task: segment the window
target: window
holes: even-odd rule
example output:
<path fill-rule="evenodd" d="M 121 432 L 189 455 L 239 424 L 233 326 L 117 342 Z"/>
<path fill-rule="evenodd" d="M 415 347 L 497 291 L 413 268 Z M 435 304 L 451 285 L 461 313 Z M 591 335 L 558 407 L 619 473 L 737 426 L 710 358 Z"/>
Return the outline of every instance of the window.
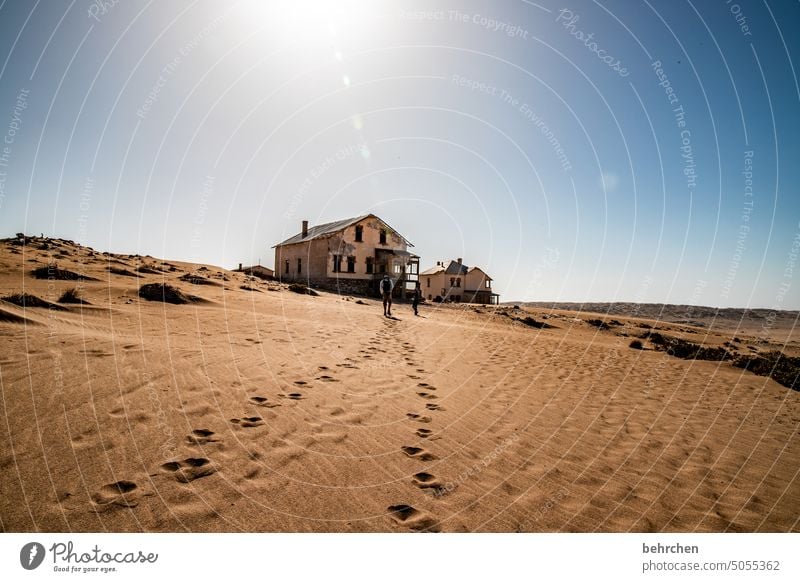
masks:
<path fill-rule="evenodd" d="M 356 260 L 354 256 L 348 256 L 347 259 L 347 272 L 350 273 L 355 273 L 355 260 Z"/>
<path fill-rule="evenodd" d="M 388 244 L 387 243 L 387 232 L 385 229 L 381 229 L 380 234 L 380 239 L 379 244 L 384 245 Z"/>
<path fill-rule="evenodd" d="M 363 242 L 363 226 L 359 225 L 358 224 L 355 228 L 355 242 Z"/>
<path fill-rule="evenodd" d="M 456 287 L 460 287 L 461 285 L 461 280 L 462 279 L 458 278 L 456 280 Z"/>
<path fill-rule="evenodd" d="M 302 270 L 302 260 L 303 259 L 299 258 L 297 260 L 297 273 L 300 274 L 301 274 Z"/>
<path fill-rule="evenodd" d="M 289 273 L 290 267 L 289 259 L 285 260 L 285 274 L 288 275 Z"/>
<path fill-rule="evenodd" d="M 456 278 L 452 277 L 450 279 L 450 285 L 451 287 L 455 286 L 455 279 Z"/>
<path fill-rule="evenodd" d="M 427 279 L 427 287 L 429 288 L 431 285 L 431 280 L 429 276 Z"/>
<path fill-rule="evenodd" d="M 485 287 L 487 288 L 491 288 L 491 283 L 489 279 L 485 280 Z"/>
<path fill-rule="evenodd" d="M 341 255 L 333 255 L 333 272 L 341 272 L 341 259 L 342 259 Z"/>
<path fill-rule="evenodd" d="M 374 258 L 372 257 L 367 257 L 366 260 L 366 273 L 369 274 L 373 274 L 374 270 Z"/>
<path fill-rule="evenodd" d="M 402 270 L 402 266 L 398 263 L 395 263 L 393 266 L 394 272 L 399 274 Z"/>

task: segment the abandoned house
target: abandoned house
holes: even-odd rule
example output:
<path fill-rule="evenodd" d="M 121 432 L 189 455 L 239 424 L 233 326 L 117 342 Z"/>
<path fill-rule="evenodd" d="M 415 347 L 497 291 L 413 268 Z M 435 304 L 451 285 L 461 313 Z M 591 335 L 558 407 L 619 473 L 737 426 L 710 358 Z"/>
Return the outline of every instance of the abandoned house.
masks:
<path fill-rule="evenodd" d="M 301 232 L 274 246 L 275 252 L 275 277 L 284 282 L 301 282 L 308 285 L 348 294 L 378 295 L 379 281 L 388 273 L 394 283 L 394 297 L 405 297 L 412 292 L 419 276 L 419 257 L 407 250 L 413 245 L 381 219 L 373 214 L 309 227 L 308 221 L 302 221 Z"/>
<path fill-rule="evenodd" d="M 467 267 L 459 257 L 457 260 L 445 261 L 439 261 L 435 266 L 420 273 L 421 292 L 428 300 L 491 304 L 499 304 L 499 294 L 493 292 L 491 285 L 493 280 L 479 267 Z"/>

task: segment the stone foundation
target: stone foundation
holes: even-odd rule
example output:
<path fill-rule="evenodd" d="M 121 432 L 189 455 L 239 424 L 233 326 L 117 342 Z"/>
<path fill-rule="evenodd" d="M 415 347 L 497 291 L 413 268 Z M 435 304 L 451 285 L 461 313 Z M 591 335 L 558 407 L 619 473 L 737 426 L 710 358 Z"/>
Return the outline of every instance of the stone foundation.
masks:
<path fill-rule="evenodd" d="M 371 280 L 340 278 L 330 277 L 315 283 L 315 285 L 328 291 L 342 295 L 360 295 L 374 297 L 378 297 L 377 287 L 377 283 Z"/>
<path fill-rule="evenodd" d="M 311 280 L 306 282 L 313 287 L 321 289 L 341 295 L 357 295 L 376 298 L 380 298 L 379 285 L 380 280 L 375 280 L 340 278 L 330 277 L 328 278 Z M 393 298 L 397 301 L 402 300 L 402 290 L 400 285 L 396 283 L 393 294 Z"/>

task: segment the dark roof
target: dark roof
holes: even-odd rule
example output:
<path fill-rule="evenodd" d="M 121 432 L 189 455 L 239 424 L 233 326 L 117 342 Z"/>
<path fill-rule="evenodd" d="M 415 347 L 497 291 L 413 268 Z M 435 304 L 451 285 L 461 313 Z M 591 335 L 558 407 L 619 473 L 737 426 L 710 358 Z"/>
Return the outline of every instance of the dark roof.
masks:
<path fill-rule="evenodd" d="M 451 260 L 447 266 L 445 266 L 443 261 L 442 264 L 423 271 L 420 275 L 432 275 L 443 272 L 450 275 L 466 274 L 469 270 L 467 266 L 459 263 L 457 261 Z"/>
<path fill-rule="evenodd" d="M 260 265 L 254 265 L 252 266 L 244 266 L 240 269 L 234 269 L 233 272 L 245 272 L 254 271 L 258 272 L 262 271 L 266 271 L 273 274 L 274 270 L 273 269 Z"/>
<path fill-rule="evenodd" d="M 359 221 L 370 215 L 359 216 L 359 217 L 336 221 L 315 226 L 308 227 L 307 235 L 303 237 L 301 232 L 274 246 L 280 246 L 304 242 L 329 234 L 338 232 Z"/>
<path fill-rule="evenodd" d="M 469 271 L 466 265 L 458 263 L 457 261 L 451 260 L 449 264 L 445 269 L 445 273 L 453 275 L 456 274 L 465 274 Z"/>
<path fill-rule="evenodd" d="M 309 227 L 306 235 L 304 238 L 301 232 L 277 244 L 273 248 L 280 246 L 288 245 L 305 242 L 341 231 L 348 227 L 365 219 L 371 217 L 375 218 L 385 225 L 394 232 L 398 232 L 393 229 L 384 221 L 373 214 L 368 214 L 357 217 L 346 219 Z M 412 243 L 397 233 L 410 246 L 414 246 Z"/>

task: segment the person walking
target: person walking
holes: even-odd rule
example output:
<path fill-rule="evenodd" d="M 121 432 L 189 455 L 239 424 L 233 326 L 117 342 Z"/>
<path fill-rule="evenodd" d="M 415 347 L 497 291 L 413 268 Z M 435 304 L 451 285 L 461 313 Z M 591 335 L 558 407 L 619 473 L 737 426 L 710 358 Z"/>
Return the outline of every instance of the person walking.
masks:
<path fill-rule="evenodd" d="M 387 273 L 383 278 L 380 284 L 380 288 L 383 299 L 384 317 L 391 317 L 392 296 L 393 284 Z"/>
<path fill-rule="evenodd" d="M 414 292 L 412 300 L 412 305 L 415 316 L 418 316 L 418 306 L 421 298 L 421 294 L 420 283 L 418 280 L 416 283 Z"/>

